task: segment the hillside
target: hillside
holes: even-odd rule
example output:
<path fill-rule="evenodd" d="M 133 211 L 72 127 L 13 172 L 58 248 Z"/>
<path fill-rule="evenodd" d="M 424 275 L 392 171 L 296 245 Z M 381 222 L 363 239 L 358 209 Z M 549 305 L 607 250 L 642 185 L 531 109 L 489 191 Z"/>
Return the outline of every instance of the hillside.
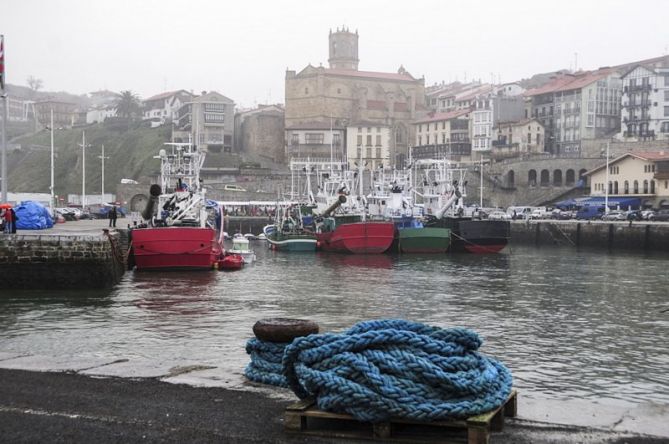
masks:
<path fill-rule="evenodd" d="M 82 139 L 82 130 L 86 131 L 86 144 L 90 145 L 86 152 L 86 194 L 101 193 L 101 145 L 105 145 L 105 156 L 109 157 L 105 162 L 105 192 L 114 193 L 122 178 L 138 179 L 159 174 L 159 161 L 153 158 L 162 147 L 163 143 L 170 140 L 170 128 L 134 128 L 127 131 L 106 127 L 102 123 L 81 128 L 61 130 L 55 130 L 55 195 L 63 195 L 70 193 L 80 194 L 82 189 L 82 150 L 80 146 Z M 33 135 L 12 141 L 22 147 L 8 153 L 9 190 L 19 192 L 49 192 L 50 176 L 50 132 L 45 130 Z"/>

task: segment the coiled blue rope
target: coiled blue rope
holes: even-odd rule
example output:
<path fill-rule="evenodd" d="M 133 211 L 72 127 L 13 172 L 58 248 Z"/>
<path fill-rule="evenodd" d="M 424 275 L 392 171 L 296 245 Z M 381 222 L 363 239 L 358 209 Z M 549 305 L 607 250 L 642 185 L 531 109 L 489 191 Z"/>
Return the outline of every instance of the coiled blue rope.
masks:
<path fill-rule="evenodd" d="M 490 411 L 504 404 L 512 390 L 512 375 L 504 365 L 477 352 L 482 342 L 475 332 L 462 328 L 443 329 L 403 320 L 378 320 L 359 323 L 343 334 L 321 334 L 298 338 L 285 348 L 283 359 L 283 371 L 289 386 L 299 398 L 314 397 L 321 410 L 350 414 L 359 420 L 376 422 L 394 418 L 429 421 L 468 417 Z"/>
<path fill-rule="evenodd" d="M 255 337 L 247 341 L 246 347 L 246 351 L 251 357 L 251 361 L 247 366 L 244 373 L 248 379 L 256 382 L 283 387 L 288 387 L 287 380 L 283 374 L 282 361 L 283 354 L 286 347 L 290 343 L 276 343 L 259 340 Z"/>

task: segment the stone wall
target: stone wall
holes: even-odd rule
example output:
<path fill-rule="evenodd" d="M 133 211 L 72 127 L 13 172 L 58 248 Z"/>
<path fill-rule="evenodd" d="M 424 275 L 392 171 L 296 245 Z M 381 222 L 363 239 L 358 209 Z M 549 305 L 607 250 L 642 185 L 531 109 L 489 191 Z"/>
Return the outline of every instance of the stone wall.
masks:
<path fill-rule="evenodd" d="M 632 224 L 626 223 L 601 223 L 581 222 L 525 221 L 525 222 L 511 222 L 511 244 L 525 244 L 539 246 L 563 246 L 579 248 L 605 249 L 611 251 L 621 251 L 628 250 L 664 252 L 669 251 L 669 225 L 654 223 L 633 222 Z"/>
<path fill-rule="evenodd" d="M 119 245 L 119 234 L 112 234 L 110 239 L 106 236 L 61 236 L 33 234 L 29 235 L 0 235 L 0 287 L 5 288 L 65 289 L 70 288 L 74 289 L 101 288 L 109 287 L 118 282 L 124 271 L 124 253 Z"/>

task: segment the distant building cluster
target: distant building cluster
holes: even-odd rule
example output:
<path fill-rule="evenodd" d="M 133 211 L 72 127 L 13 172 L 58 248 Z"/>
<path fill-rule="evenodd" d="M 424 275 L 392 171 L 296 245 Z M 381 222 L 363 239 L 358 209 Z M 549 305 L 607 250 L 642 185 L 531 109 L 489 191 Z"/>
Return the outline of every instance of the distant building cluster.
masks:
<path fill-rule="evenodd" d="M 328 34 L 328 67 L 309 65 L 299 71 L 288 69 L 285 74 L 285 105 L 262 105 L 252 109 L 236 109 L 235 101 L 216 91 L 196 93 L 185 89 L 161 93 L 142 100 L 136 117 L 151 127 L 170 125 L 173 140 L 195 143 L 207 150 L 213 163 L 222 169 L 225 155 L 245 155 L 257 160 L 281 165 L 296 159 L 332 159 L 349 163 L 360 162 L 373 169 L 404 165 L 411 158 L 447 157 L 457 161 L 495 161 L 535 155 L 558 157 L 585 157 L 593 139 L 605 139 L 631 142 L 669 140 L 669 56 L 587 71 L 559 71 L 551 75 L 539 74 L 529 79 L 506 83 L 484 83 L 479 80 L 425 85 L 425 79 L 413 77 L 401 64 L 396 72 L 360 71 L 358 32 L 342 27 Z M 64 127 L 101 123 L 118 118 L 119 93 L 103 90 L 88 94 L 76 103 L 57 97 L 49 98 L 11 94 L 9 100 L 9 120 L 15 122 L 36 122 L 38 127 L 50 125 L 52 112 L 55 126 Z"/>

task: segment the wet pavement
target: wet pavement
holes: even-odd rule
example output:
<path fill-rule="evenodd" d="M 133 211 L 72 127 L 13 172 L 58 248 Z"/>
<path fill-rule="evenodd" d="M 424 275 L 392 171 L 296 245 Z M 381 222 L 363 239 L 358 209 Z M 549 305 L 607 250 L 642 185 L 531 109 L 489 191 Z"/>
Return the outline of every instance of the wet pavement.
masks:
<path fill-rule="evenodd" d="M 283 411 L 288 404 L 297 400 L 289 390 L 250 383 L 226 374 L 216 367 L 193 365 L 149 365 L 130 359 L 107 360 L 101 359 L 66 360 L 52 357 L 19 355 L 0 352 L 0 442 L 129 442 L 209 442 L 342 443 L 359 441 L 348 439 L 319 438 L 288 434 L 283 430 Z M 589 411 L 576 401 L 560 403 L 525 399 L 519 394 L 519 418 L 506 418 L 504 431 L 491 435 L 493 443 L 554 443 L 558 442 L 599 443 L 654 443 L 667 442 L 669 435 L 667 428 L 669 413 L 666 406 L 646 406 L 640 410 L 618 410 L 604 407 Z M 457 442 L 465 440 L 463 434 L 454 436 Z"/>

